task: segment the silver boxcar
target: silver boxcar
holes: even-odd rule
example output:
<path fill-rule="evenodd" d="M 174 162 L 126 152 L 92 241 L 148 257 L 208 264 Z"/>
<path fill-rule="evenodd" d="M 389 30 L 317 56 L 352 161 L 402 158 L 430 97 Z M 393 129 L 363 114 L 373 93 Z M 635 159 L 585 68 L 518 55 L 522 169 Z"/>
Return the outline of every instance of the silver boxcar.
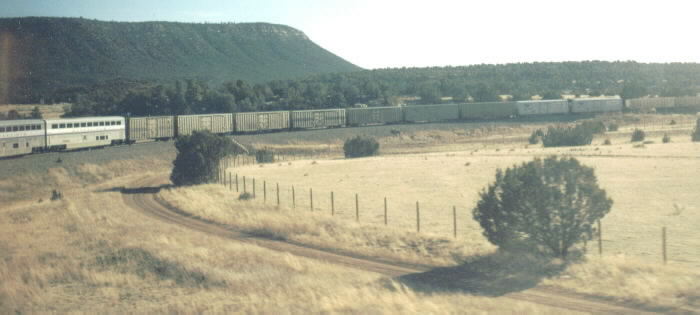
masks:
<path fill-rule="evenodd" d="M 167 139 L 175 137 L 175 116 L 154 116 L 152 117 L 129 117 L 127 120 L 127 137 L 130 142 L 138 142 L 150 140 Z"/>
<path fill-rule="evenodd" d="M 626 100 L 626 104 L 629 109 L 636 110 L 649 110 L 657 108 L 666 108 L 675 106 L 675 98 L 671 97 L 654 97 L 652 98 L 644 98 L 630 99 Z"/>
<path fill-rule="evenodd" d="M 327 109 L 323 110 L 311 110 L 291 111 L 291 127 L 295 129 L 310 129 L 334 127 L 341 127 L 345 125 L 346 115 L 345 109 Z"/>
<path fill-rule="evenodd" d="M 217 134 L 233 132 L 233 114 L 229 113 L 224 113 L 220 114 L 212 114 L 190 115 L 181 115 L 177 116 L 177 136 L 184 136 L 191 135 L 193 131 L 202 131 L 206 130 Z"/>
<path fill-rule="evenodd" d="M 569 113 L 569 105 L 567 100 L 535 100 L 531 101 L 517 101 L 517 105 L 518 115 L 522 116 L 535 115 L 565 114 Z"/>
<path fill-rule="evenodd" d="M 238 132 L 252 132 L 273 130 L 288 129 L 289 127 L 289 111 L 275 111 L 273 112 L 254 112 L 238 113 L 234 114 L 235 118 L 235 130 Z"/>
<path fill-rule="evenodd" d="M 403 113 L 401 107 L 369 107 L 367 108 L 352 108 L 346 110 L 348 124 L 352 126 L 371 125 L 395 123 L 402 122 L 403 120 Z"/>
<path fill-rule="evenodd" d="M 0 157 L 7 157 L 28 154 L 37 151 L 44 150 L 46 141 L 45 132 L 45 124 L 43 120 L 29 119 L 27 120 L 16 120 L 0 121 Z"/>
<path fill-rule="evenodd" d="M 607 112 L 618 112 L 622 111 L 623 103 L 621 99 L 617 98 L 589 98 L 585 99 L 573 99 L 571 102 L 571 113 L 584 113 Z"/>
<path fill-rule="evenodd" d="M 449 104 L 447 105 L 435 105 L 413 106 L 404 107 L 405 122 L 434 122 L 451 120 L 455 120 L 459 119 L 459 105 Z"/>

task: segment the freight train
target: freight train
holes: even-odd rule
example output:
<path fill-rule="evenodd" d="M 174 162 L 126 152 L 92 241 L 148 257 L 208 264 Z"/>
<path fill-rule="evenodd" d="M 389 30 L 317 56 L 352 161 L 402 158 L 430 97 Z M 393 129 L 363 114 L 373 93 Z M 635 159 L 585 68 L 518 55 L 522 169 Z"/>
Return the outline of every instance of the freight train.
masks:
<path fill-rule="evenodd" d="M 310 129 L 365 126 L 406 123 L 506 119 L 518 116 L 555 115 L 590 113 L 621 112 L 623 108 L 623 101 L 618 98 L 593 98 L 585 99 L 450 104 L 396 107 L 381 107 L 253 112 L 166 116 L 132 117 L 93 117 L 0 121 L 0 158 L 49 151 L 57 151 L 97 147 L 147 141 L 166 140 L 205 130 L 219 134 L 238 134 Z"/>

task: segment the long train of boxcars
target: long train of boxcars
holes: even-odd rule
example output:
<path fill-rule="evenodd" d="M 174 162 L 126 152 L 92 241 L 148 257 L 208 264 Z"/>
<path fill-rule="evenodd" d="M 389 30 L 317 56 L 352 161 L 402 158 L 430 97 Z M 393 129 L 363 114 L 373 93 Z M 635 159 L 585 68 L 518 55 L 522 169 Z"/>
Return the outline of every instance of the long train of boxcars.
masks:
<path fill-rule="evenodd" d="M 396 107 L 382 107 L 254 112 L 167 116 L 131 117 L 88 117 L 74 118 L 0 121 L 0 157 L 14 156 L 47 151 L 56 151 L 108 146 L 118 144 L 170 139 L 191 134 L 193 131 L 206 130 L 219 134 L 234 134 L 306 129 L 311 129 L 441 121 L 505 119 L 517 116 L 558 115 L 582 113 L 619 112 L 623 107 L 622 99 L 615 98 L 592 98 L 585 99 L 452 104 Z"/>

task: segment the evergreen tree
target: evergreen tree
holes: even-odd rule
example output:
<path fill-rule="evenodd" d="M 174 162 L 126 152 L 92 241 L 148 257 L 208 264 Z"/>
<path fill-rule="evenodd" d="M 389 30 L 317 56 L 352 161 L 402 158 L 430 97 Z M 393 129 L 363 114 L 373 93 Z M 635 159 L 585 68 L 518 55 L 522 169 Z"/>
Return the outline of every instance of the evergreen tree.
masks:
<path fill-rule="evenodd" d="M 173 184 L 178 186 L 202 184 L 214 181 L 218 178 L 219 164 L 222 159 L 228 155 L 232 154 L 241 153 L 243 149 L 236 145 L 237 144 L 228 137 L 213 134 L 207 131 L 195 131 L 189 136 L 180 137 L 175 143 L 177 154 L 176 158 L 173 163 L 173 169 L 170 177 Z"/>

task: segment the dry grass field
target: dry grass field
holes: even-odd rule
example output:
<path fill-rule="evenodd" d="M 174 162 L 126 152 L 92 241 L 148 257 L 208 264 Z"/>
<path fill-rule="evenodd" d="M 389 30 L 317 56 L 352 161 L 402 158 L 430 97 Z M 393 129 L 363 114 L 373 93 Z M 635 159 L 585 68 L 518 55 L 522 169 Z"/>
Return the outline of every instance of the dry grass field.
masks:
<path fill-rule="evenodd" d="M 29 116 L 34 107 L 38 107 L 44 119 L 51 119 L 60 118 L 69 108 L 70 104 L 53 104 L 49 105 L 37 104 L 23 104 L 19 105 L 11 104 L 0 105 L 0 112 L 7 114 L 6 113 L 12 110 L 16 110 L 20 115 L 25 116 Z"/>
<path fill-rule="evenodd" d="M 462 281 L 472 267 L 492 263 L 496 266 L 512 265 L 514 257 L 493 255 L 495 248 L 486 242 L 470 214 L 479 191 L 492 180 L 496 169 L 550 154 L 571 154 L 595 169 L 601 184 L 615 201 L 613 210 L 604 220 L 604 257 L 600 260 L 593 251 L 585 262 L 570 265 L 562 271 L 535 279 L 540 285 L 657 306 L 700 308 L 700 276 L 695 270 L 700 264 L 697 226 L 699 222 L 697 187 L 700 169 L 700 145 L 688 142 L 687 131 L 662 128 L 648 137 L 655 142 L 636 147 L 629 143 L 629 129 L 607 135 L 614 145 L 602 146 L 603 137 L 590 147 L 549 149 L 524 145 L 528 126 L 501 137 L 494 133 L 487 142 L 472 142 L 474 135 L 451 130 L 403 132 L 401 136 L 388 136 L 380 139 L 390 150 L 383 156 L 361 159 L 299 160 L 231 168 L 230 172 L 239 174 L 240 191 L 244 174 L 251 192 L 251 178 L 256 178 L 256 200 L 240 201 L 230 188 L 215 184 L 163 190 L 157 196 L 189 213 L 257 235 L 383 260 L 447 267 L 415 277 L 428 281 Z M 563 310 L 516 300 L 452 289 L 428 290 L 412 285 L 409 279 L 395 279 L 217 237 L 162 221 L 131 208 L 117 188 L 148 178 L 164 178 L 168 175 L 170 155 L 133 160 L 82 162 L 65 157 L 90 153 L 77 152 L 64 155 L 65 163 L 53 163 L 27 176 L 4 171 L 0 184 L 0 313 L 372 313 L 529 313 L 560 314 Z M 669 265 L 660 264 L 660 226 L 669 228 Z M 415 201 L 421 201 L 421 234 L 415 232 Z M 278 143 L 290 146 L 290 151 L 311 146 L 326 147 L 328 143 Z M 452 205 L 457 206 L 457 238 L 452 237 Z M 383 224 L 383 197 L 388 197 L 388 227 Z M 51 188 L 63 192 L 63 200 L 49 201 Z M 273 183 L 280 182 L 281 207 L 277 207 Z M 672 132 L 673 143 L 661 145 L 660 134 Z M 335 217 L 330 217 L 330 190 L 335 192 Z M 355 222 L 355 193 L 359 194 L 360 220 Z M 262 203 L 262 182 L 267 184 L 267 203 Z M 296 191 L 296 208 L 291 205 L 291 184 Z M 310 210 L 309 189 L 314 192 L 314 208 Z M 24 160 L 0 161 L 20 165 Z"/>

